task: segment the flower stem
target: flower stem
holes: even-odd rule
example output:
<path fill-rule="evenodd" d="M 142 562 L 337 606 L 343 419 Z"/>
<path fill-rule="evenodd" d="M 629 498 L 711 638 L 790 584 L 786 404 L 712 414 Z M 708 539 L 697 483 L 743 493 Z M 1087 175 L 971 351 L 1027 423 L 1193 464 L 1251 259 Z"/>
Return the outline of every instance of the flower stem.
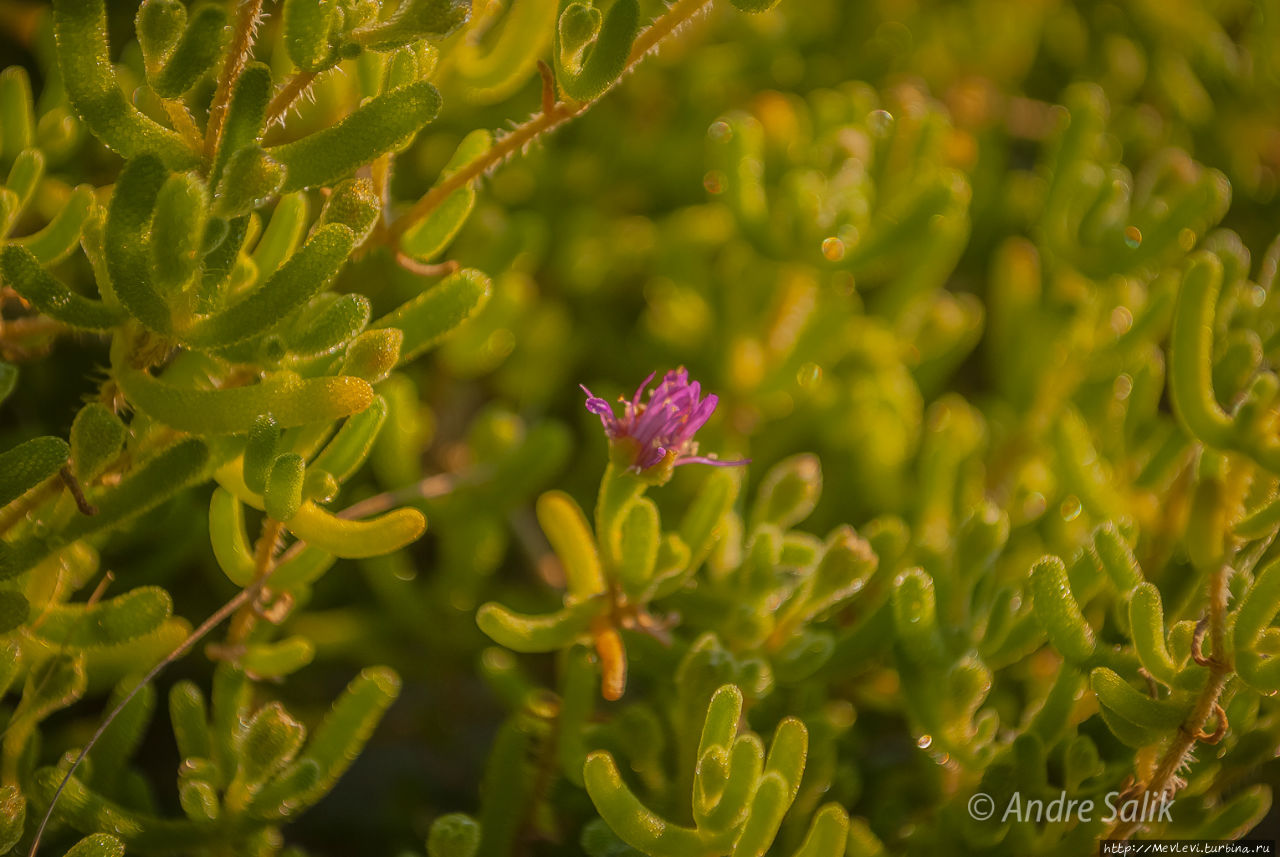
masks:
<path fill-rule="evenodd" d="M 607 466 L 600 486 L 595 513 L 596 536 L 602 550 L 602 558 L 608 579 L 615 582 L 621 560 L 621 524 L 632 504 L 642 496 L 648 487 L 648 482 L 611 461 Z"/>

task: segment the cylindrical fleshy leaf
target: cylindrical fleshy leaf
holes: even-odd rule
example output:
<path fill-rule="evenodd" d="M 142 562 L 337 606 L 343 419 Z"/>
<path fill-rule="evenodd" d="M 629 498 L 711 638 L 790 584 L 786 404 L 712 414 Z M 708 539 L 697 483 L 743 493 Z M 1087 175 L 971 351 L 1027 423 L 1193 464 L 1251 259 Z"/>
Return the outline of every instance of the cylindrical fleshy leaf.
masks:
<path fill-rule="evenodd" d="M 222 488 L 216 488 L 210 501 L 209 522 L 209 532 L 215 558 L 219 566 L 233 583 L 242 587 L 252 583 L 256 569 L 253 552 L 245 535 L 243 506 L 231 493 Z"/>
<path fill-rule="evenodd" d="M 553 549 L 563 565 L 570 594 L 577 599 L 585 599 L 605 591 L 606 586 L 594 539 L 586 518 L 574 500 L 562 491 L 551 491 L 539 497 L 536 506 L 538 520 Z"/>
<path fill-rule="evenodd" d="M 74 292 L 47 272 L 32 251 L 20 245 L 11 244 L 0 250 L 0 269 L 5 281 L 37 309 L 55 320 L 79 330 L 101 331 L 108 330 L 124 321 L 124 314 L 100 301 L 84 297 Z"/>
<path fill-rule="evenodd" d="M 119 417 L 103 404 L 95 402 L 87 405 L 78 412 L 70 432 L 72 468 L 74 476 L 84 484 L 94 480 L 119 453 L 124 443 L 127 431 Z"/>
<path fill-rule="evenodd" d="M 488 277 L 475 269 L 461 269 L 375 322 L 373 328 L 397 327 L 406 334 L 401 349 L 400 363 L 407 363 L 437 345 L 460 325 L 483 309 L 492 293 L 492 283 Z"/>
<path fill-rule="evenodd" d="M 319 224 L 334 223 L 344 225 L 354 233 L 357 247 L 363 243 L 370 233 L 382 212 L 382 202 L 375 192 L 371 181 L 366 178 L 357 178 L 344 181 L 334 187 L 321 213 Z"/>
<path fill-rule="evenodd" d="M 1046 556 L 1037 562 L 1031 571 L 1030 584 L 1034 610 L 1055 649 L 1073 664 L 1083 664 L 1093 655 L 1095 645 L 1093 632 L 1086 622 L 1072 593 L 1064 565 L 1057 556 Z"/>
<path fill-rule="evenodd" d="M 302 503 L 302 488 L 305 475 L 305 463 L 302 457 L 295 453 L 285 453 L 276 458 L 266 481 L 265 491 L 263 495 L 265 510 L 268 516 L 276 520 L 287 522 L 296 515 Z"/>
<path fill-rule="evenodd" d="M 822 473 L 820 463 L 815 455 L 801 454 L 789 457 L 771 468 L 762 481 L 757 491 L 751 514 L 753 526 L 763 523 L 769 523 L 786 530 L 808 517 L 818 502 L 822 489 Z"/>
<path fill-rule="evenodd" d="M 218 147 L 213 166 L 209 173 L 211 183 L 216 187 L 231 156 L 242 150 L 257 143 L 263 134 L 269 102 L 273 94 L 273 83 L 270 69 L 262 63 L 250 63 L 243 69 L 232 91 L 218 141 Z"/>
<path fill-rule="evenodd" d="M 303 797 L 308 803 L 326 792 L 348 767 L 367 741 L 385 711 L 399 694 L 401 684 L 398 674 L 386 667 L 372 667 L 366 669 L 349 685 L 313 734 L 300 761 L 310 760 L 317 764 L 320 774 L 317 785 Z"/>
<path fill-rule="evenodd" d="M 630 507 L 621 527 L 621 562 L 618 568 L 620 583 L 629 596 L 636 598 L 644 592 L 651 582 L 657 561 L 661 535 L 659 518 L 656 505 L 646 498 L 641 498 Z"/>
<path fill-rule="evenodd" d="M 161 189 L 157 201 L 150 242 L 152 269 L 156 286 L 163 293 L 171 294 L 185 286 L 195 274 L 201 255 L 209 200 L 203 182 L 192 174 L 176 174 L 169 177 Z"/>
<path fill-rule="evenodd" d="M 421 82 L 369 100 L 336 124 L 296 141 L 271 148 L 267 153 L 286 168 L 287 174 L 283 190 L 288 192 L 306 188 L 330 185 L 355 171 L 358 167 L 408 143 L 422 127 L 435 118 L 441 104 L 439 94 L 430 83 Z"/>
<path fill-rule="evenodd" d="M 372 388 L 362 379 L 343 377 L 304 379 L 288 374 L 278 374 L 259 384 L 215 390 L 202 390 L 176 386 L 126 366 L 123 360 L 113 360 L 116 381 L 131 403 L 157 420 L 180 430 L 202 435 L 238 434 L 248 431 L 257 417 L 269 413 L 283 429 L 320 421 L 338 419 L 361 411 L 372 402 Z"/>
<path fill-rule="evenodd" d="M 163 98 L 177 98 L 192 88 L 217 62 L 231 36 L 226 10 L 218 5 L 208 4 L 197 7 L 189 19 L 184 32 L 164 64 L 148 82 L 154 91 Z"/>
<path fill-rule="evenodd" d="M 1136 652 L 1145 669 L 1157 680 L 1171 687 L 1176 683 L 1178 670 L 1167 648 L 1162 601 L 1158 589 L 1151 583 L 1142 583 L 1134 589 L 1129 604 L 1130 631 Z"/>
<path fill-rule="evenodd" d="M 170 307 L 152 282 L 148 243 L 140 239 L 151 225 L 156 202 L 169 174 L 161 160 L 151 155 L 145 155 L 128 162 L 117 180 L 108 211 L 104 239 L 104 252 L 112 289 L 119 301 L 130 314 L 148 328 L 166 335 L 172 328 Z"/>
<path fill-rule="evenodd" d="M 127 159 L 146 153 L 154 154 L 172 169 L 188 169 L 197 165 L 199 157 L 178 135 L 145 116 L 127 100 L 117 81 L 108 51 L 105 0 L 58 0 L 54 4 L 54 31 L 58 47 L 59 70 L 72 106 L 94 134 L 111 149 Z"/>
<path fill-rule="evenodd" d="M 341 558 L 364 558 L 392 552 L 401 549 L 419 538 L 426 529 L 426 521 L 421 512 L 412 508 L 400 508 L 370 520 L 354 521 L 339 518 L 307 500 L 289 520 L 288 529 L 301 540 Z"/>
<path fill-rule="evenodd" d="M 427 849 L 428 857 L 475 857 L 481 838 L 481 829 L 474 819 L 462 813 L 452 813 L 438 817 L 431 825 L 427 840 Z"/>
<path fill-rule="evenodd" d="M 285 48 L 294 64 L 303 71 L 318 71 L 330 65 L 334 58 L 329 39 L 337 5 L 336 0 L 285 0 L 282 7 L 284 39 Z"/>
<path fill-rule="evenodd" d="M 273 416 L 269 414 L 261 414 L 254 419 L 249 431 L 244 453 L 242 471 L 245 484 L 253 493 L 262 494 L 266 489 L 266 482 L 275 461 L 282 432 L 281 428 Z"/>
<path fill-rule="evenodd" d="M 561 89 L 569 98 L 579 101 L 590 101 L 602 95 L 620 76 L 626 67 L 632 45 L 639 30 L 639 6 L 636 0 L 619 0 L 610 6 L 591 43 L 583 47 L 583 57 L 580 62 L 564 63 L 578 51 L 566 52 L 562 40 L 579 29 L 570 24 L 567 29 L 561 25 L 567 14 L 573 21 L 580 17 L 583 4 L 569 0 L 561 0 L 552 51 L 557 81 Z"/>
<path fill-rule="evenodd" d="M 185 339 L 195 347 L 203 348 L 222 347 L 240 342 L 274 329 L 287 315 L 300 307 L 326 287 L 338 274 L 354 247 L 354 236 L 347 227 L 335 223 L 321 228 L 261 287 L 225 310 L 200 322 L 187 332 Z"/>
<path fill-rule="evenodd" d="M 1173 328 L 1170 341 L 1170 391 L 1175 411 L 1192 435 L 1212 447 L 1223 448 L 1230 443 L 1234 428 L 1232 421 L 1215 398 L 1212 383 L 1214 318 L 1222 277 L 1222 266 L 1217 257 L 1204 251 L 1193 255 L 1183 276 L 1177 299 Z"/>
<path fill-rule="evenodd" d="M 181 38 L 186 28 L 187 16 L 186 7 L 178 0 L 142 0 L 135 17 L 135 31 L 143 56 L 144 63 L 148 69 L 157 68 L 169 57 Z"/>
<path fill-rule="evenodd" d="M 32 439 L 0 454 L 0 507 L 5 506 L 35 486 L 58 473 L 61 468 L 66 465 L 71 451 L 69 445 L 61 439 L 50 436 Z"/>
<path fill-rule="evenodd" d="M 313 461 L 312 468 L 330 473 L 340 483 L 348 479 L 364 462 L 370 452 L 387 415 L 387 401 L 379 394 L 364 411 L 347 419 L 332 439 Z"/>
<path fill-rule="evenodd" d="M 705 847 L 697 831 L 670 823 L 647 808 L 623 781 L 611 754 L 599 750 L 589 755 L 584 766 L 584 780 L 587 792 L 600 815 L 614 832 L 625 842 L 643 853 L 665 857 L 702 857 L 705 853 Z"/>
<path fill-rule="evenodd" d="M 593 603 L 564 608 L 551 614 L 536 616 L 517 613 L 497 603 L 491 602 L 481 606 L 476 615 L 477 624 L 483 632 L 500 645 L 517 652 L 530 653 L 554 651 L 568 647 L 588 632 L 593 617 L 599 612 L 599 606 Z"/>
<path fill-rule="evenodd" d="M 212 213 L 217 217 L 230 219 L 246 215 L 265 204 L 272 196 L 281 191 L 287 176 L 287 168 L 254 142 L 241 148 L 230 155 L 216 185 Z"/>
<path fill-rule="evenodd" d="M 403 338 L 403 332 L 396 328 L 386 328 L 366 331 L 360 335 L 349 345 L 340 370 L 340 374 L 363 378 L 375 384 L 386 378 L 395 367 L 399 357 Z"/>

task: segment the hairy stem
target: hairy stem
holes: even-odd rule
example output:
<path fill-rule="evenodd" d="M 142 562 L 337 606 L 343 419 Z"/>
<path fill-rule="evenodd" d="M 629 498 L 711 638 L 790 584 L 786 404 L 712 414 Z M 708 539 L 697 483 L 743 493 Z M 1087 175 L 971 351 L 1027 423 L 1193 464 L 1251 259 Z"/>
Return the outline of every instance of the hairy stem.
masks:
<path fill-rule="evenodd" d="M 392 243 L 398 245 L 400 239 L 411 226 L 422 220 L 454 192 L 468 185 L 547 132 L 584 112 L 598 100 L 582 102 L 558 102 L 548 98 L 544 87 L 543 108 L 540 113 L 505 136 L 484 154 L 431 188 L 413 207 L 394 222 L 389 230 Z M 622 75 L 628 73 L 665 39 L 711 4 L 711 0 L 678 0 L 636 37 Z"/>
<path fill-rule="evenodd" d="M 229 103 L 231 91 L 247 63 L 251 53 L 254 35 L 261 13 L 263 0 L 240 0 L 234 35 L 221 71 L 211 106 L 205 138 L 205 157 L 212 160 L 216 152 L 222 126 Z"/>
<path fill-rule="evenodd" d="M 273 97 L 268 106 L 267 111 L 266 127 L 270 128 L 279 123 L 283 122 L 285 116 L 302 94 L 306 92 L 320 72 L 298 71 L 290 78 Z"/>
<path fill-rule="evenodd" d="M 283 528 L 281 522 L 268 517 L 263 521 L 261 533 L 255 549 L 255 563 L 254 584 L 261 585 L 273 569 L 276 551 Z M 256 623 L 256 615 L 253 602 L 245 602 L 232 620 L 228 633 L 226 646 L 230 649 L 240 646 L 248 637 Z"/>
<path fill-rule="evenodd" d="M 1212 715 L 1219 710 L 1219 699 L 1233 672 L 1231 665 L 1225 658 L 1226 608 L 1228 594 L 1227 583 L 1227 566 L 1219 565 L 1210 576 L 1208 630 L 1213 654 L 1208 658 L 1209 676 L 1187 720 L 1182 724 L 1146 787 L 1147 792 L 1157 795 L 1170 793 L 1178 788 L 1177 775 L 1197 742 L 1205 737 L 1205 727 Z M 1141 819 L 1128 821 L 1118 820 L 1106 838 L 1127 841 L 1141 824 Z M 1219 722 L 1219 730 L 1225 725 Z"/>

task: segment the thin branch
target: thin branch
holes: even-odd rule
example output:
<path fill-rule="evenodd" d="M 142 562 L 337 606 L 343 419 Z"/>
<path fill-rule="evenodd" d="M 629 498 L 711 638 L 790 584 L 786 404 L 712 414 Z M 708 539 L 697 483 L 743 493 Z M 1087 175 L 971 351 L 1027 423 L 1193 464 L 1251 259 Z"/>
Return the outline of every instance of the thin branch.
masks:
<path fill-rule="evenodd" d="M 456 260 L 448 260 L 436 264 L 422 263 L 398 250 L 395 255 L 395 261 L 403 269 L 418 276 L 429 277 L 448 275 L 458 270 L 460 266 Z"/>
<path fill-rule="evenodd" d="M 87 500 L 79 483 L 72 472 L 69 466 L 64 465 L 59 471 L 59 475 L 62 481 L 71 494 L 80 513 L 87 516 L 95 516 L 99 510 Z"/>
<path fill-rule="evenodd" d="M 270 101 L 267 110 L 266 127 L 270 128 L 283 121 L 286 115 L 298 99 L 307 91 L 319 74 L 319 72 L 301 71 L 295 73 L 281 88 Z"/>
<path fill-rule="evenodd" d="M 206 157 L 211 161 L 216 152 L 232 89 L 239 78 L 251 54 L 254 35 L 261 13 L 263 0 L 240 0 L 234 35 L 221 71 L 210 110 L 204 143 Z"/>
<path fill-rule="evenodd" d="M 411 226 L 421 221 L 456 191 L 468 185 L 528 145 L 541 135 L 585 111 L 591 102 L 578 103 L 558 102 L 550 112 L 543 112 L 505 136 L 481 156 L 450 175 L 433 187 L 407 212 L 399 217 L 389 229 L 395 244 Z"/>
<path fill-rule="evenodd" d="M 51 819 L 58 800 L 76 770 L 113 722 L 143 688 L 155 679 L 163 669 L 186 654 L 202 639 L 243 605 L 255 597 L 268 580 L 269 576 L 251 584 L 226 603 L 194 630 L 188 638 L 151 669 L 109 713 L 74 759 L 53 795 L 36 833 L 27 857 L 36 857 L 42 836 Z"/>
<path fill-rule="evenodd" d="M 1171 793 L 1179 787 L 1177 773 L 1187 761 L 1190 753 L 1198 741 L 1216 743 L 1225 733 L 1227 722 L 1219 700 L 1233 672 L 1231 664 L 1225 659 L 1225 640 L 1228 567 L 1221 565 L 1210 575 L 1208 629 L 1212 652 L 1204 661 L 1209 669 L 1209 676 L 1188 718 L 1180 727 L 1145 789 L 1149 793 L 1160 795 Z M 1141 824 L 1141 820 L 1118 821 L 1105 838 L 1126 841 Z M 1219 713 L 1218 726 L 1211 732 L 1206 732 L 1205 727 L 1211 717 Z"/>
<path fill-rule="evenodd" d="M 274 568 L 275 556 L 283 531 L 283 523 L 267 516 L 262 523 L 261 534 L 255 549 L 255 566 L 254 583 L 259 583 L 267 578 Z M 228 634 L 226 645 L 228 649 L 234 649 L 239 646 L 247 639 L 255 624 L 254 620 L 253 603 L 249 602 L 243 605 L 233 619 Z"/>
<path fill-rule="evenodd" d="M 544 79 L 542 108 L 539 114 L 513 130 L 482 155 L 438 183 L 393 223 L 389 230 L 392 243 L 397 245 L 405 232 L 432 212 L 454 192 L 466 186 L 503 162 L 542 135 L 584 112 L 617 85 L 617 81 L 594 100 L 581 102 L 555 101 L 554 88 L 548 89 L 549 76 L 543 71 Z M 636 37 L 620 78 L 632 70 L 663 41 L 711 4 L 711 0 L 678 0 Z"/>

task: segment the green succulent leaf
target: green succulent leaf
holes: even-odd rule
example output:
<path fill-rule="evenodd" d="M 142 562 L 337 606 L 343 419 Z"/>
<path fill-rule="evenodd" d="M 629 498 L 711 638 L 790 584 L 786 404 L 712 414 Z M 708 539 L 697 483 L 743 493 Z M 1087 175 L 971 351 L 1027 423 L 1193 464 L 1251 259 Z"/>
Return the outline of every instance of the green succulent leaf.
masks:
<path fill-rule="evenodd" d="M 435 118 L 441 103 L 439 94 L 429 82 L 419 82 L 371 99 L 335 125 L 296 141 L 271 148 L 267 153 L 285 168 L 287 177 L 281 190 L 288 192 L 331 184 L 351 174 L 358 167 L 407 144 L 424 126 Z"/>
<path fill-rule="evenodd" d="M 145 116 L 125 98 L 109 58 L 105 0 L 59 0 L 54 3 L 53 26 L 59 49 L 57 53 L 60 73 L 73 108 L 90 129 L 104 144 L 127 159 L 151 153 L 174 170 L 189 169 L 197 165 L 199 156 L 182 141 L 179 135 Z"/>
<path fill-rule="evenodd" d="M 91 606 L 74 604 L 51 606 L 42 613 L 40 622 L 31 631 L 36 637 L 53 646 L 77 649 L 119 645 L 152 632 L 172 614 L 172 600 L 166 591 L 157 587 L 140 587 L 117 597 L 101 601 Z"/>
<path fill-rule="evenodd" d="M 8 283 L 37 309 L 55 320 L 75 329 L 93 331 L 106 331 L 122 323 L 126 317 L 123 312 L 100 301 L 84 297 L 74 292 L 46 271 L 39 258 L 30 248 L 11 243 L 0 251 L 0 272 Z"/>
<path fill-rule="evenodd" d="M 154 91 L 162 98 L 177 98 L 190 90 L 213 66 L 228 45 L 231 36 L 226 10 L 220 6 L 209 4 L 197 7 L 189 17 L 184 31 L 156 75 L 148 75 L 148 81 Z"/>
<path fill-rule="evenodd" d="M 71 450 L 66 442 L 54 437 L 43 437 L 30 440 L 0 454 L 0 507 L 10 503 L 35 486 L 55 475 L 67 463 Z"/>

